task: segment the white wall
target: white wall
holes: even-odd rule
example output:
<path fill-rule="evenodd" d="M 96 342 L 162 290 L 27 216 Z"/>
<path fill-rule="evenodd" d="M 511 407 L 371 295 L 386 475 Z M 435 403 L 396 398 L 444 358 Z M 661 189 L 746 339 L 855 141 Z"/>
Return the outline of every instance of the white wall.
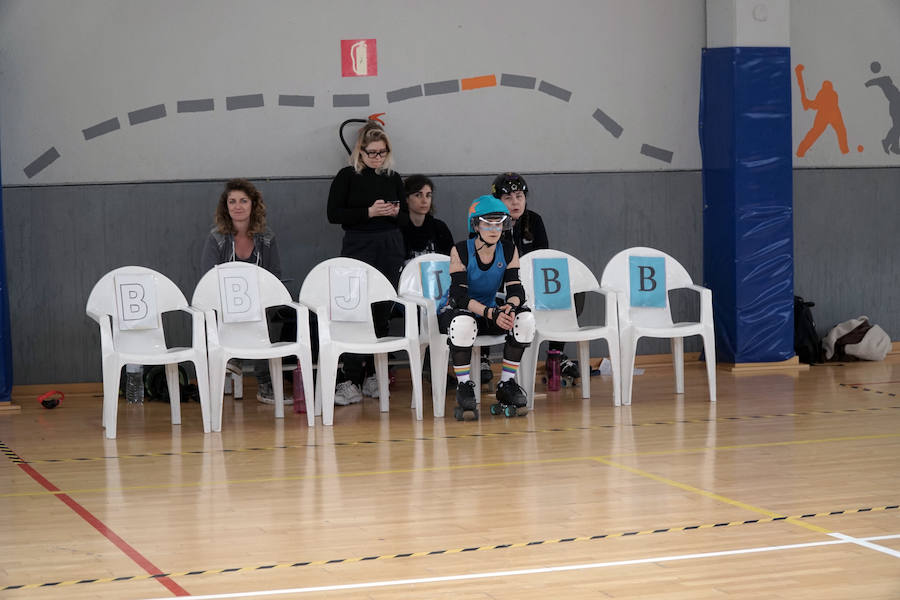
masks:
<path fill-rule="evenodd" d="M 179 0 L 0 0 L 0 136 L 4 185 L 223 178 L 241 175 L 259 177 L 332 175 L 346 157 L 336 135 L 342 120 L 384 111 L 402 173 L 494 173 L 508 168 L 528 172 L 699 169 L 697 122 L 700 52 L 705 39 L 705 0 L 597 0 L 411 1 Z M 568 103 L 540 91 L 501 86 L 387 103 L 386 92 L 424 83 L 495 74 L 499 82 L 502 73 L 531 76 L 572 92 Z M 338 43 L 345 38 L 377 38 L 379 56 L 378 77 L 341 78 Z M 265 107 L 226 112 L 225 96 L 263 93 Z M 370 93 L 368 108 L 332 108 L 332 93 Z M 167 116 L 131 127 L 127 113 L 164 103 Z M 178 100 L 215 98 L 214 112 L 177 113 Z M 315 108 L 278 107 L 278 94 L 315 95 Z M 118 116 L 121 129 L 85 141 L 82 130 Z M 28 179 L 23 170 L 52 147 L 60 157 Z M 624 128 L 616 139 L 591 116 L 598 107 Z M 643 143 L 672 153 L 670 163 L 641 153 Z"/>
<path fill-rule="evenodd" d="M 849 154 L 840 153 L 835 132 L 829 127 L 803 158 L 794 157 L 795 167 L 827 167 L 900 166 L 900 154 L 885 154 L 881 141 L 892 125 L 887 99 L 877 87 L 865 87 L 866 81 L 878 76 L 889 75 L 896 86 L 900 88 L 900 0 L 791 0 L 791 38 L 793 66 L 803 64 L 807 95 L 812 99 L 825 80 L 830 80 L 839 97 L 839 104 L 847 132 Z M 795 154 L 800 142 L 812 126 L 816 115 L 814 110 L 803 111 L 796 76 L 793 83 L 793 133 Z M 869 67 L 874 60 L 880 63 L 881 71 L 877 76 Z M 897 115 L 900 122 L 900 106 Z"/>

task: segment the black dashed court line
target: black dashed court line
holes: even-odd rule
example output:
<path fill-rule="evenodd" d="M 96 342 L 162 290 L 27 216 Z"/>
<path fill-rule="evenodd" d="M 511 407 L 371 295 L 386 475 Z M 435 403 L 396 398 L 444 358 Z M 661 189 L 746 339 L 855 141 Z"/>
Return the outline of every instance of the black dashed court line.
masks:
<path fill-rule="evenodd" d="M 760 524 L 783 521 L 885 511 L 899 509 L 899 504 L 885 506 L 860 508 L 790 516 L 782 516 L 736 521 L 661 528 L 542 540 L 534 540 L 527 542 L 507 543 L 437 550 L 366 556 L 351 558 L 341 558 L 250 566 L 125 576 L 110 578 L 99 578 L 29 584 L 8 585 L 0 589 L 0 591 L 10 591 L 91 583 L 104 583 L 207 575 L 255 572 L 279 568 L 332 565 L 360 562 L 406 558 L 439 556 L 460 553 L 468 553 L 533 547 L 553 544 L 594 541 L 706 529 Z"/>
<path fill-rule="evenodd" d="M 263 107 L 264 105 L 264 99 L 263 94 L 251 94 L 247 95 L 242 95 L 226 97 L 226 110 L 229 111 L 244 109 Z"/>
<path fill-rule="evenodd" d="M 24 172 L 27 178 L 30 179 L 47 167 L 61 156 L 55 147 L 51 147 L 40 156 L 25 167 Z"/>
<path fill-rule="evenodd" d="M 188 113 L 213 111 L 215 107 L 215 103 L 213 98 L 208 98 L 204 99 L 182 100 L 177 102 L 177 113 Z"/>
<path fill-rule="evenodd" d="M 132 126 L 152 121 L 163 118 L 167 116 L 166 109 L 164 103 L 133 111 L 128 113 L 129 123 Z"/>
<path fill-rule="evenodd" d="M 108 120 L 107 120 L 82 130 L 85 141 L 90 140 L 95 138 L 120 129 L 120 124 L 117 116 Z"/>
<path fill-rule="evenodd" d="M 280 106 L 295 107 L 314 107 L 314 96 L 308 95 L 292 95 L 280 94 L 278 105 Z"/>

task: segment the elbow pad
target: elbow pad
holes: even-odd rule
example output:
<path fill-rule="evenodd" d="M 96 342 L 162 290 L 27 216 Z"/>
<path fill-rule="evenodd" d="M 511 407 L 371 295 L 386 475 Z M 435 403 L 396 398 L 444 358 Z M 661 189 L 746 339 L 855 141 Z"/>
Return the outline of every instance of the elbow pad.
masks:
<path fill-rule="evenodd" d="M 509 284 L 506 287 L 506 298 L 507 302 L 512 298 L 518 298 L 519 302 L 519 306 L 523 306 L 525 302 L 525 292 L 524 288 L 520 282 Z"/>
<path fill-rule="evenodd" d="M 467 273 L 464 271 L 453 273 L 450 274 L 451 283 L 449 293 L 449 301 L 452 308 L 456 308 L 464 310 L 468 310 L 468 306 L 470 298 L 468 294 Z"/>

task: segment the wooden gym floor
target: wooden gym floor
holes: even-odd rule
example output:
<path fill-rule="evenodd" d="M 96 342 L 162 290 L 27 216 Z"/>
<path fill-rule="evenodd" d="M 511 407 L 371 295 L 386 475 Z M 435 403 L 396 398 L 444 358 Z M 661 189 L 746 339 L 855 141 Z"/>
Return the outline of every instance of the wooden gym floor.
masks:
<path fill-rule="evenodd" d="M 286 409 L 286 419 L 275 421 L 272 408 L 252 400 L 226 400 L 222 433 L 203 435 L 198 404 L 184 404 L 182 426 L 171 426 L 167 404 L 149 403 L 137 409 L 120 404 L 117 440 L 102 438 L 100 393 L 69 393 L 59 409 L 43 410 L 32 392 L 14 397 L 22 412 L 0 415 L 0 542 L 0 597 L 12 599 L 161 598 L 183 595 L 206 598 L 545 599 L 548 593 L 560 598 L 741 599 L 900 599 L 900 354 L 881 362 L 817 366 L 808 370 L 735 374 L 720 368 L 718 404 L 709 404 L 703 367 L 688 363 L 685 395 L 675 396 L 671 366 L 650 366 L 635 381 L 633 406 L 613 408 L 609 377 L 592 377 L 592 400 L 583 401 L 569 388 L 537 399 L 535 412 L 513 419 L 483 413 L 479 423 L 433 418 L 427 392 L 424 421 L 416 422 L 410 410 L 408 381 L 394 389 L 390 413 L 380 414 L 375 400 L 336 409 L 334 428 L 307 428 L 305 416 Z"/>

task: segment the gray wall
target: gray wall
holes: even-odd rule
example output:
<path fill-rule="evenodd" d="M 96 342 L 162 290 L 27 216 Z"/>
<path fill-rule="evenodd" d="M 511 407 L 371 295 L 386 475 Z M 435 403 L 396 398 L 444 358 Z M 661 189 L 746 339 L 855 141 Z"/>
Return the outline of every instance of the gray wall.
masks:
<path fill-rule="evenodd" d="M 10 296 L 15 384 L 100 381 L 99 339 L 96 325 L 84 315 L 85 302 L 95 282 L 112 268 L 132 264 L 150 267 L 168 275 L 189 298 L 201 274 L 199 256 L 212 219 L 212 213 L 222 182 L 173 182 L 161 183 L 20 187 L 4 187 L 3 200 Z M 629 245 L 655 245 L 679 258 L 698 280 L 700 273 L 700 178 L 697 172 L 529 174 L 530 205 L 544 217 L 552 245 L 579 257 L 599 275 L 610 256 Z M 301 280 L 317 262 L 340 253 L 341 229 L 326 222 L 325 205 L 330 179 L 256 180 L 267 202 L 270 225 L 279 238 L 285 277 Z M 464 215 L 470 201 L 490 188 L 490 176 L 445 176 L 435 178 L 437 216 L 445 220 L 458 240 L 465 236 Z M 602 323 L 602 303 L 590 298 L 584 318 Z M 640 351 L 666 352 L 667 346 L 644 342 Z"/>

